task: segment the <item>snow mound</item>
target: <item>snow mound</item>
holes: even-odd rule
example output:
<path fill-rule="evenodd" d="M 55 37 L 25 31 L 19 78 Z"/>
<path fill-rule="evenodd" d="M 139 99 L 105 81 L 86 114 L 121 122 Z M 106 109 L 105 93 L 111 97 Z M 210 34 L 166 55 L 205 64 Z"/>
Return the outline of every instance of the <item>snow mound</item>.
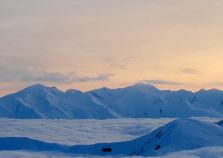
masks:
<path fill-rule="evenodd" d="M 65 148 L 61 145 L 53 143 L 48 143 L 41 141 L 36 140 L 24 137 L 7 137 L 3 138 L 0 138 L 0 150 L 12 151 L 17 150 L 22 150 L 39 151 L 62 151 L 63 148 Z"/>
<path fill-rule="evenodd" d="M 219 146 L 223 146 L 223 128 L 215 124 L 189 119 L 178 119 L 164 126 L 159 128 L 151 133 L 147 135 L 131 141 L 112 143 L 103 143 L 91 145 L 83 145 L 67 146 L 56 144 L 48 143 L 27 138 L 18 138 L 14 137 L 4 138 L 0 138 L 0 150 L 19 150 L 42 151 L 54 151 L 72 154 L 83 155 L 113 156 L 119 156 L 117 155 L 128 156 L 152 156 L 163 155 L 171 152 L 202 148 L 203 147 Z"/>

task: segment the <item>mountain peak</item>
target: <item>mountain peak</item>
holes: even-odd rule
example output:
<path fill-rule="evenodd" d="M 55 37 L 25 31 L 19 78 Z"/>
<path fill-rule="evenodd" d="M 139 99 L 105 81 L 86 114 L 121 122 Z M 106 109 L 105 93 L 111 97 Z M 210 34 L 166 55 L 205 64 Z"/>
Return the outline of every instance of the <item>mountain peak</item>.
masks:
<path fill-rule="evenodd" d="M 150 84 L 141 82 L 142 83 L 137 83 L 133 85 L 128 87 L 129 88 L 135 88 L 140 89 L 144 89 L 147 90 L 145 89 L 149 90 L 147 89 L 154 90 L 158 90 L 156 87 Z"/>
<path fill-rule="evenodd" d="M 26 88 L 45 88 L 47 87 L 42 84 L 38 83 L 33 85 L 32 85 Z"/>
<path fill-rule="evenodd" d="M 215 88 L 211 88 L 213 89 L 201 89 L 195 93 L 214 93 L 212 94 L 217 93 L 221 92 L 219 93 L 223 92 L 223 91 Z"/>
<path fill-rule="evenodd" d="M 21 90 L 22 91 L 16 92 L 18 93 L 23 92 L 21 93 L 26 93 L 41 92 L 45 91 L 58 92 L 62 92 L 60 90 L 55 87 L 48 87 L 42 84 L 38 83 L 39 84 L 35 84 L 30 86 L 26 88 Z"/>
<path fill-rule="evenodd" d="M 25 88 L 20 91 L 19 91 L 16 93 L 23 92 L 29 92 L 41 90 L 46 88 L 47 87 L 42 84 L 38 83 L 39 84 L 36 84 L 29 86 Z"/>

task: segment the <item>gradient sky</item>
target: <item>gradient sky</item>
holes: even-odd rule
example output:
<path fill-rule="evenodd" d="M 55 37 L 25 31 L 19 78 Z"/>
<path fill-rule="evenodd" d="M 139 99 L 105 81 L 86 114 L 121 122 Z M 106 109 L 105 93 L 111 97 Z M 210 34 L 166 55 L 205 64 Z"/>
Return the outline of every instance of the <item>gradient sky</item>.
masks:
<path fill-rule="evenodd" d="M 219 0 L 18 0 L 2 0 L 0 3 L 0 95 L 2 95 L 16 91 L 21 88 L 35 83 L 41 83 L 52 86 L 56 86 L 64 90 L 70 88 L 76 88 L 84 91 L 104 86 L 113 88 L 118 87 L 123 87 L 138 82 L 145 82 L 153 84 L 162 89 L 182 89 L 197 90 L 201 88 L 217 88 L 222 89 L 223 81 L 223 1 Z"/>

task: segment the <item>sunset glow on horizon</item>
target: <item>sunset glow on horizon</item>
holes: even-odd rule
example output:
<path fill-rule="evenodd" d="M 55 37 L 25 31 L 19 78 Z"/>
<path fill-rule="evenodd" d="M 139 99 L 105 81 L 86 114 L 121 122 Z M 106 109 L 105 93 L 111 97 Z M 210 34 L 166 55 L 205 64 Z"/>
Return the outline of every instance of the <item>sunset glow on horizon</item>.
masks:
<path fill-rule="evenodd" d="M 184 89 L 196 91 L 202 88 L 208 89 L 213 88 L 223 89 L 223 22 L 222 18 L 223 12 L 223 1 L 197 0 L 155 0 L 78 0 L 40 0 L 36 1 L 32 0 L 9 0 L 11 1 L 0 1 L 0 96 L 19 90 L 27 86 L 37 83 L 41 83 L 50 86 L 55 86 L 60 89 L 65 90 L 73 88 L 85 91 L 102 87 L 106 87 L 115 88 L 128 86 L 140 82 L 145 82 L 156 86 L 161 89 L 169 89 L 173 90 Z"/>

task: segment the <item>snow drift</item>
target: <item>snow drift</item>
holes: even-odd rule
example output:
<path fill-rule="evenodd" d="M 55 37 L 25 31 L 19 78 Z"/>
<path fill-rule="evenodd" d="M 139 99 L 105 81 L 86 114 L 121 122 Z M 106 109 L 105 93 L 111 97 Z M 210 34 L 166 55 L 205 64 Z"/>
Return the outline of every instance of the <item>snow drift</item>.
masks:
<path fill-rule="evenodd" d="M 195 149 L 203 147 L 218 146 L 223 146 L 223 128 L 215 124 L 189 119 L 178 119 L 164 126 L 159 128 L 151 133 L 147 135 L 131 141 L 112 143 L 103 143 L 91 145 L 84 145 L 68 146 L 44 142 L 27 138 L 10 137 L 6 138 L 0 138 L 0 150 L 19 150 L 42 151 L 53 151 L 81 155 L 93 155 L 106 156 L 104 155 L 113 156 L 120 156 L 118 155 L 127 156 L 148 156 L 163 155 L 172 152 L 186 150 Z"/>

